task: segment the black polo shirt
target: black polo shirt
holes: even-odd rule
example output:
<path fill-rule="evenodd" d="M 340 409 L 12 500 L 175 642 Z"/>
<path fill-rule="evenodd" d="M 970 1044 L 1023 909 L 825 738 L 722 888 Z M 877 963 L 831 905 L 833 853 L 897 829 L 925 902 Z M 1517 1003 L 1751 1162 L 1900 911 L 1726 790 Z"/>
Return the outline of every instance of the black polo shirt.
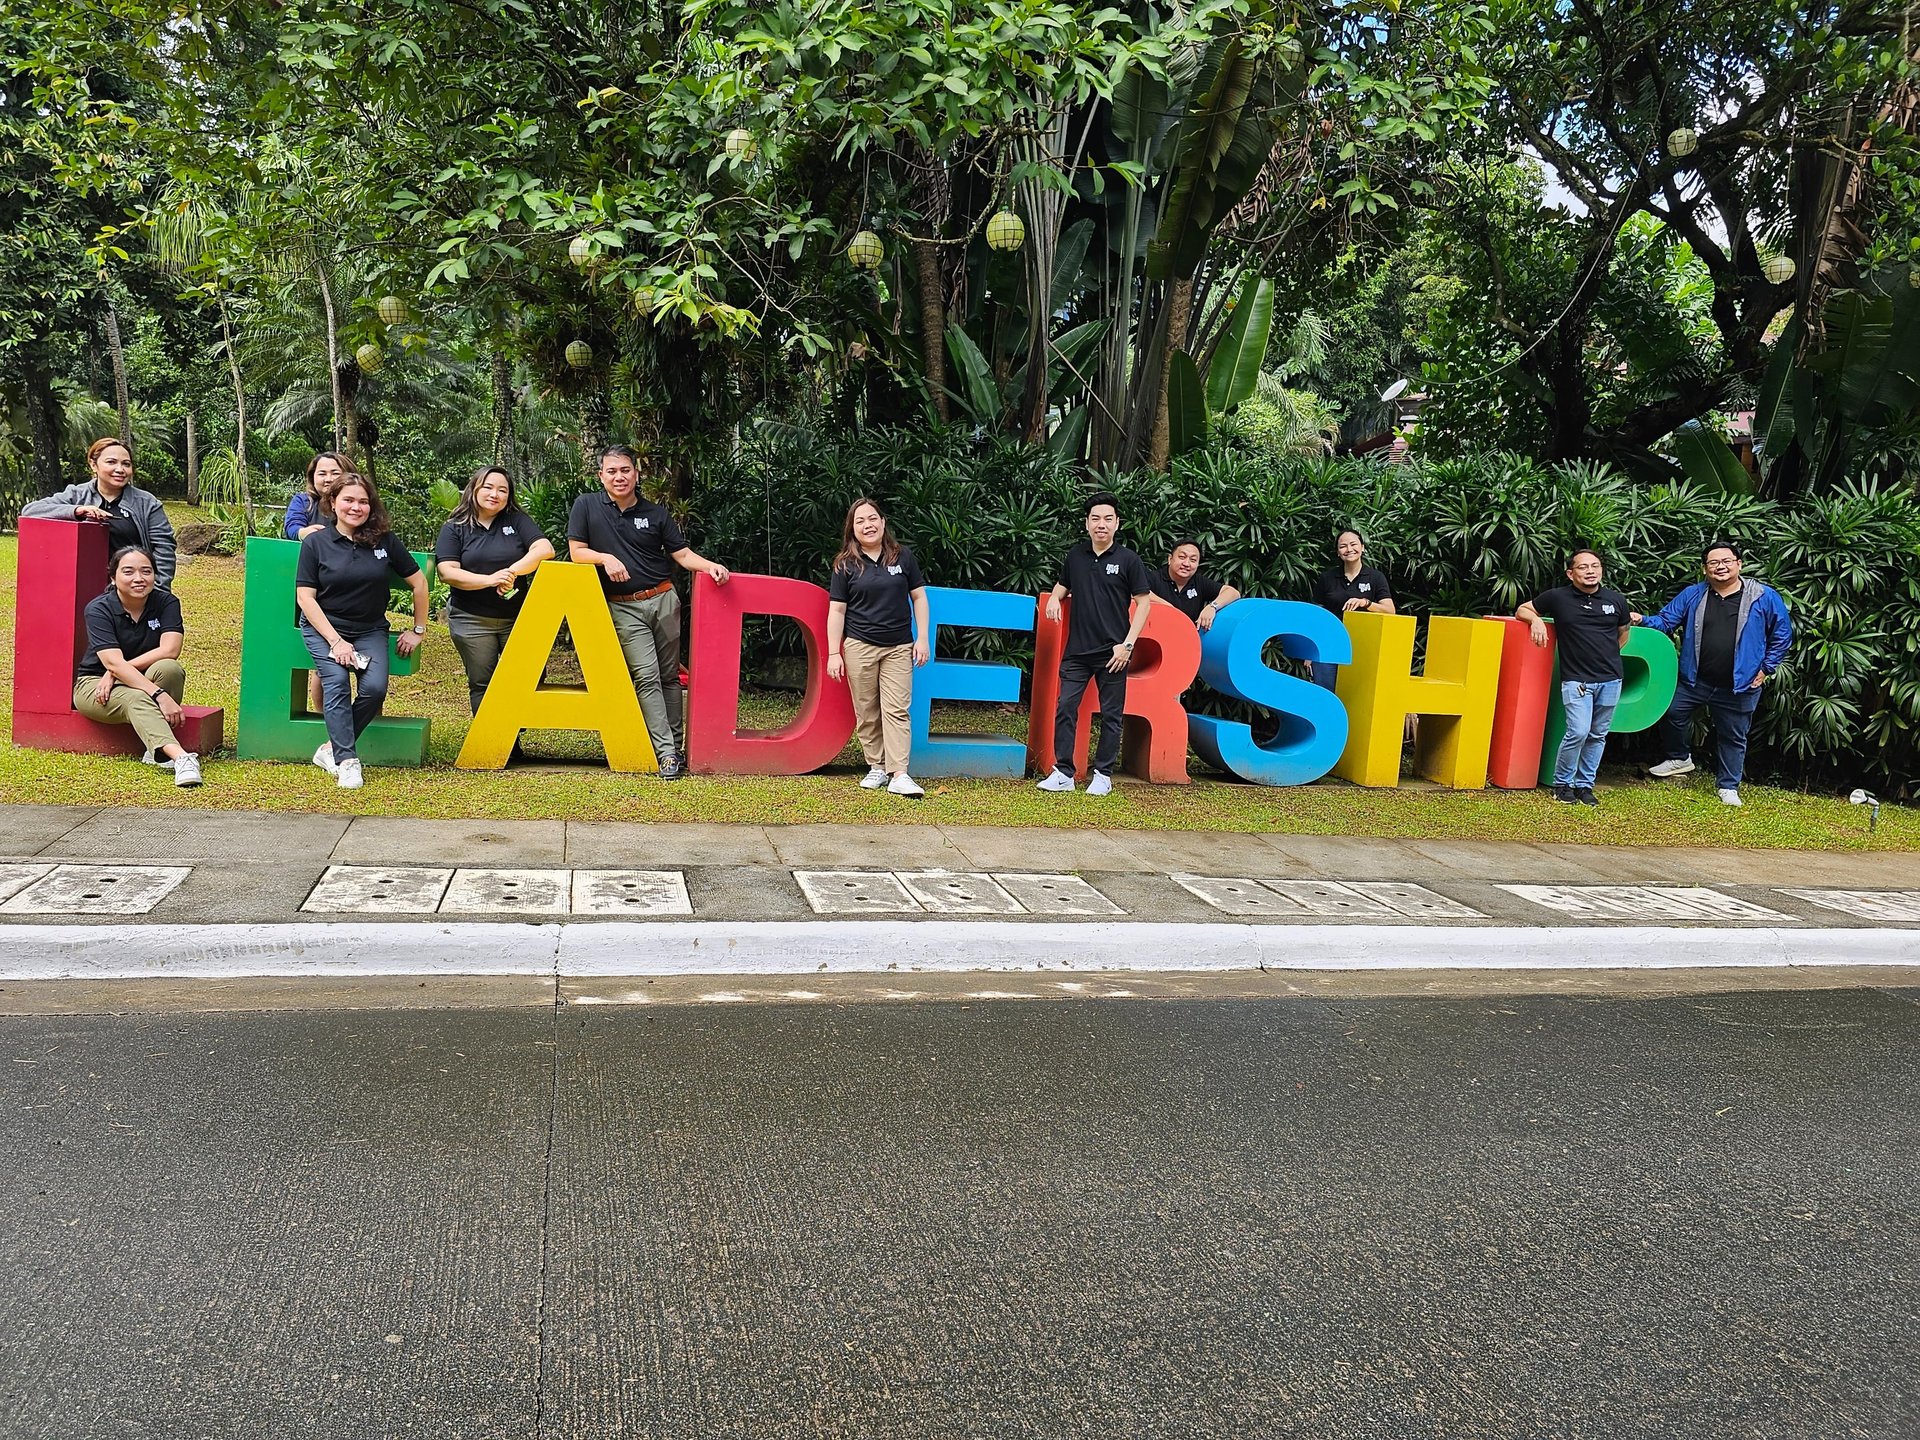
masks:
<path fill-rule="evenodd" d="M 452 562 L 470 573 L 485 575 L 506 569 L 523 560 L 535 542 L 546 538 L 531 518 L 517 508 L 497 515 L 491 525 L 449 521 L 440 528 L 434 551 L 435 563 Z M 527 593 L 524 578 L 510 597 L 502 597 L 494 588 L 477 591 L 451 588 L 451 608 L 473 615 L 500 618 L 516 617 Z"/>
<path fill-rule="evenodd" d="M 1728 596 L 1720 596 L 1709 586 L 1705 598 L 1698 657 L 1697 678 L 1702 684 L 1731 688 L 1733 684 L 1733 670 L 1739 610 L 1743 592 L 1738 587 Z"/>
<path fill-rule="evenodd" d="M 1116 542 L 1104 554 L 1096 556 L 1089 538 L 1074 546 L 1061 561 L 1060 580 L 1073 599 L 1064 654 L 1085 656 L 1109 651 L 1125 640 L 1130 626 L 1130 610 L 1133 596 L 1152 593 L 1150 573 L 1135 552 Z"/>
<path fill-rule="evenodd" d="M 1223 588 L 1221 584 L 1202 572 L 1197 572 L 1183 584 L 1176 582 L 1166 568 L 1155 568 L 1149 576 L 1152 593 L 1171 604 L 1196 623 L 1202 609 L 1215 601 Z"/>
<path fill-rule="evenodd" d="M 836 565 L 830 577 L 830 600 L 846 604 L 844 635 L 870 645 L 891 647 L 912 642 L 911 591 L 925 587 L 925 579 L 910 549 L 903 545 L 892 563 L 871 560 L 863 554 L 857 555 L 852 569 Z"/>
<path fill-rule="evenodd" d="M 398 537 L 390 533 L 372 545 L 350 540 L 331 525 L 302 539 L 295 586 L 314 588 L 322 612 L 342 639 L 351 639 L 388 630 L 387 613 L 391 588 L 420 572 L 418 563 Z"/>
<path fill-rule="evenodd" d="M 137 522 L 124 508 L 121 500 L 106 501 L 103 496 L 101 506 L 109 516 L 107 524 L 110 555 L 123 547 L 144 545 Z"/>
<path fill-rule="evenodd" d="M 111 589 L 90 601 L 83 612 L 88 647 L 77 668 L 78 676 L 98 678 L 107 672 L 97 653 L 104 648 L 116 648 L 129 661 L 156 649 L 165 633 L 184 633 L 180 603 L 172 593 L 156 586 L 145 601 L 140 619 L 129 616 L 116 591 Z"/>
<path fill-rule="evenodd" d="M 1373 602 L 1392 599 L 1392 591 L 1386 575 L 1376 568 L 1363 565 L 1349 581 L 1342 566 L 1337 565 L 1324 572 L 1317 583 L 1315 597 L 1318 604 L 1336 614 L 1344 613 L 1348 599 L 1361 599 Z"/>
<path fill-rule="evenodd" d="M 1560 680 L 1594 685 L 1624 678 L 1618 632 L 1631 623 L 1630 606 L 1619 593 L 1603 585 L 1590 595 L 1570 585 L 1552 588 L 1529 602 L 1542 617 L 1554 621 Z"/>
<path fill-rule="evenodd" d="M 632 594 L 650 589 L 673 578 L 675 567 L 671 556 L 688 545 L 666 507 L 636 494 L 633 506 L 623 510 L 603 491 L 577 497 L 570 512 L 567 530 L 569 540 L 580 542 L 601 553 L 617 556 L 629 572 L 628 581 L 614 582 L 600 566 L 600 578 L 606 594 Z"/>

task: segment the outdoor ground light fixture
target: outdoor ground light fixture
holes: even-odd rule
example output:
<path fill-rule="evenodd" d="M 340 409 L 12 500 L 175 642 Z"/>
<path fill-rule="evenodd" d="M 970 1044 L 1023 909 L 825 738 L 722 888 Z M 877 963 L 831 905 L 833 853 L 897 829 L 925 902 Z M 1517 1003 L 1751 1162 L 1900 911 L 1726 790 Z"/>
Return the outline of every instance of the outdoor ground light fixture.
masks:
<path fill-rule="evenodd" d="M 1849 803 L 1853 805 L 1865 805 L 1869 807 L 1869 832 L 1876 831 L 1880 808 L 1880 803 L 1876 797 L 1866 790 L 1857 788 L 1848 795 Z"/>

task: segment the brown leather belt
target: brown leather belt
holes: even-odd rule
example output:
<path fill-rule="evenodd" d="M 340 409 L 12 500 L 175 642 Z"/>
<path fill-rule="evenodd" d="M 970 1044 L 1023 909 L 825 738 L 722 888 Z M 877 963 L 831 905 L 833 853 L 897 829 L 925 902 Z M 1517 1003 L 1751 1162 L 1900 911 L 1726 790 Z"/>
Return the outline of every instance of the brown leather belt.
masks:
<path fill-rule="evenodd" d="M 648 590 L 629 594 L 608 596 L 609 602 L 635 602 L 644 601 L 665 594 L 673 589 L 673 582 L 669 580 L 661 583 Z"/>

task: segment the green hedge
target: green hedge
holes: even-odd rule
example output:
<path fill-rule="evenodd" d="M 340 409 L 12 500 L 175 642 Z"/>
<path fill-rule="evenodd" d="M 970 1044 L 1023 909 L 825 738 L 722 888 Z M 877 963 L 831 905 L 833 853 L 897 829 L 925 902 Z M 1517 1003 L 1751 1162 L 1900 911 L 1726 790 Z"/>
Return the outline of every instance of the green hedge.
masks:
<path fill-rule="evenodd" d="M 1563 555 L 1575 544 L 1591 544 L 1606 557 L 1609 581 L 1642 608 L 1654 608 L 1700 575 L 1700 549 L 1708 538 L 1733 538 L 1747 551 L 1746 573 L 1778 586 L 1794 609 L 1796 646 L 1756 725 L 1752 773 L 1795 782 L 1872 786 L 1891 797 L 1920 787 L 1920 509 L 1914 494 L 1855 488 L 1793 507 L 1679 486 L 1644 486 L 1598 466 L 1547 467 L 1508 455 L 1390 465 L 1378 460 L 1275 459 L 1255 455 L 1228 436 L 1213 448 L 1178 461 L 1169 475 L 1139 472 L 1101 477 L 1120 500 L 1124 540 L 1157 564 L 1180 536 L 1199 539 L 1209 571 L 1251 594 L 1306 599 L 1314 576 L 1332 562 L 1332 534 L 1349 523 L 1367 536 L 1371 559 L 1389 573 L 1403 608 L 1419 613 L 1510 613 L 1520 601 L 1563 579 Z M 874 494 L 935 585 L 1036 591 L 1051 583 L 1059 553 L 1082 533 L 1078 502 L 1094 485 L 1040 449 L 972 440 L 963 430 L 871 431 L 840 440 L 781 425 L 751 435 L 736 460 L 707 469 L 693 498 L 691 524 L 702 551 L 741 569 L 824 580 L 846 505 L 859 494 Z"/>

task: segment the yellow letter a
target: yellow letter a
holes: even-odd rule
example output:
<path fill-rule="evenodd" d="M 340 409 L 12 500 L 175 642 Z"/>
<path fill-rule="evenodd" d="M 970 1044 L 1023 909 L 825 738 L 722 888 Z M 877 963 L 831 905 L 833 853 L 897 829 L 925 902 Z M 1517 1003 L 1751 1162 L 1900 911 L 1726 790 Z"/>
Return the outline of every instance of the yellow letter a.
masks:
<path fill-rule="evenodd" d="M 502 769 L 521 729 L 586 730 L 598 732 L 610 769 L 626 772 L 656 772 L 657 762 L 595 567 L 551 560 L 540 566 L 455 764 L 462 769 Z M 585 684 L 579 686 L 543 686 L 541 681 L 562 623 L 568 626 Z"/>

